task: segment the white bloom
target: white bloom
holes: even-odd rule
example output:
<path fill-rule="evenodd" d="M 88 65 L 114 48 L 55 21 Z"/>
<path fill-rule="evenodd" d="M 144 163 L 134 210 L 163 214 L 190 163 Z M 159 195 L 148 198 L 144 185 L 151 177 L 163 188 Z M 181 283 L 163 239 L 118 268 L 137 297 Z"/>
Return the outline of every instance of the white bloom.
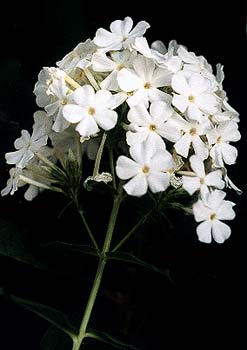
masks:
<path fill-rule="evenodd" d="M 58 67 L 63 70 L 69 73 L 74 69 L 78 67 L 79 68 L 84 69 L 90 66 L 91 64 L 91 59 L 94 52 L 96 51 L 97 47 L 92 40 L 88 39 L 84 42 L 80 43 L 69 53 L 60 61 L 57 62 Z"/>
<path fill-rule="evenodd" d="M 52 103 L 55 99 L 52 92 L 51 93 L 50 88 L 54 82 L 58 79 L 64 78 L 65 77 L 65 73 L 61 70 L 59 68 L 49 67 L 44 67 L 40 72 L 38 76 L 38 82 L 35 84 L 34 93 L 36 96 L 36 102 L 39 107 L 44 107 Z"/>
<path fill-rule="evenodd" d="M 129 48 L 134 41 L 136 37 L 141 37 L 146 31 L 150 26 L 147 22 L 143 21 L 139 22 L 132 30 L 133 24 L 133 20 L 129 17 L 125 17 L 125 20 L 117 20 L 111 23 L 110 28 L 110 32 L 102 28 L 97 30 L 96 35 L 94 39 L 94 43 L 101 48 L 103 48 L 104 52 L 115 50 L 119 50 Z"/>
<path fill-rule="evenodd" d="M 231 232 L 231 228 L 220 220 L 231 220 L 235 218 L 235 213 L 232 208 L 235 204 L 233 202 L 224 200 L 226 193 L 220 190 L 216 190 L 208 195 L 207 202 L 203 202 L 202 200 L 198 200 L 193 206 L 193 210 L 196 222 L 202 222 L 197 228 L 197 234 L 200 241 L 207 243 L 211 243 L 212 237 L 218 243 L 223 243 L 230 236 Z"/>
<path fill-rule="evenodd" d="M 17 188 L 25 185 L 25 183 L 24 182 L 19 180 L 19 176 L 23 173 L 23 169 L 15 167 L 13 168 L 11 168 L 9 172 L 10 176 L 10 177 L 7 181 L 6 187 L 5 188 L 1 190 L 1 195 L 4 196 L 9 194 L 12 195 L 19 189 Z"/>
<path fill-rule="evenodd" d="M 200 73 L 206 78 L 215 80 L 215 78 L 213 74 L 212 73 L 212 68 L 211 66 L 203 56 L 197 56 L 192 52 L 188 52 L 186 48 L 182 46 L 180 46 L 177 51 L 178 55 L 183 61 L 185 63 L 183 69 L 184 70 Z"/>
<path fill-rule="evenodd" d="M 130 110 L 127 116 L 128 119 L 131 123 L 128 128 L 127 137 L 127 142 L 130 146 L 140 142 L 149 141 L 153 143 L 156 146 L 154 147 L 163 149 L 165 148 L 165 144 L 162 138 L 167 136 L 165 125 L 166 121 L 170 118 L 173 113 L 173 109 L 164 102 L 160 101 L 155 101 L 150 105 L 150 109 L 149 113 L 144 105 L 138 105 L 130 109 Z"/>
<path fill-rule="evenodd" d="M 171 117 L 168 121 L 165 126 L 166 130 L 166 138 L 171 141 L 175 142 L 174 147 L 177 153 L 182 156 L 186 158 L 188 157 L 189 152 L 191 145 L 192 145 L 196 155 L 202 159 L 206 159 L 208 156 L 208 147 L 201 138 L 204 134 L 205 136 L 208 125 L 207 123 L 201 123 L 201 124 L 194 122 L 189 122 L 184 119 L 178 115 Z"/>
<path fill-rule="evenodd" d="M 127 101 L 130 107 L 132 107 L 138 104 L 144 104 L 147 108 L 149 101 L 154 102 L 152 101 L 161 100 L 167 102 L 171 101 L 171 96 L 165 93 L 157 88 L 163 87 L 169 85 L 169 73 L 164 69 L 156 67 L 152 59 L 147 58 L 139 55 L 133 60 L 133 66 L 134 70 L 124 68 L 119 71 L 118 75 L 117 80 L 120 87 L 123 91 L 127 92 L 130 96 Z"/>
<path fill-rule="evenodd" d="M 240 140 L 241 136 L 238 130 L 238 123 L 231 121 L 221 123 L 218 127 L 211 130 L 207 133 L 207 137 L 209 145 L 213 145 L 210 151 L 210 156 L 213 158 L 215 167 L 224 167 L 224 163 L 229 164 L 234 164 L 236 160 L 238 154 L 237 149 L 233 146 L 228 143 L 231 142 L 235 142 Z"/>
<path fill-rule="evenodd" d="M 125 191 L 130 195 L 137 196 L 141 196 L 145 194 L 149 188 L 153 193 L 165 191 L 169 184 L 169 174 L 166 172 L 173 167 L 174 163 L 171 154 L 165 150 L 156 150 L 145 143 L 141 143 L 130 147 L 130 154 L 133 160 L 124 156 L 120 156 L 117 161 L 116 167 L 116 171 L 119 178 L 125 180 L 132 179 L 124 185 Z"/>
<path fill-rule="evenodd" d="M 125 98 L 124 94 L 121 93 L 113 95 L 108 91 L 104 90 L 100 90 L 95 93 L 94 89 L 89 85 L 84 85 L 83 87 L 79 88 L 71 94 L 71 96 L 76 104 L 69 104 L 64 107 L 63 112 L 65 119 L 72 123 L 77 123 L 76 129 L 82 137 L 87 137 L 96 134 L 100 130 L 99 127 L 104 130 L 108 130 L 113 129 L 117 122 L 117 113 L 113 110 L 123 102 Z"/>
<path fill-rule="evenodd" d="M 162 42 L 158 41 L 152 44 L 151 49 L 149 46 L 147 41 L 145 37 L 135 38 L 135 43 L 133 46 L 136 50 L 146 57 L 151 59 L 154 60 L 157 65 L 158 66 L 165 69 L 170 73 L 169 76 L 169 80 L 168 78 L 168 73 L 167 76 L 167 82 L 169 81 L 169 86 L 171 81 L 173 74 L 180 70 L 182 66 L 182 62 L 181 58 L 173 54 L 174 50 L 174 48 L 169 46 L 168 53 L 165 46 Z"/>
<path fill-rule="evenodd" d="M 34 128 L 33 132 L 31 136 L 27 130 L 22 130 L 21 133 L 21 137 L 15 140 L 14 145 L 17 150 L 17 151 L 6 153 L 5 157 L 8 164 L 15 164 L 17 168 L 25 168 L 31 159 L 34 157 L 35 153 L 39 151 L 41 147 L 46 145 L 47 143 L 48 136 L 46 135 L 40 135 L 39 129 Z"/>
<path fill-rule="evenodd" d="M 34 134 L 36 139 L 40 138 L 44 136 L 48 136 L 50 133 L 51 132 L 52 120 L 48 117 L 46 112 L 42 111 L 36 111 L 33 116 L 34 120 L 33 131 Z"/>
<path fill-rule="evenodd" d="M 172 103 L 180 112 L 184 113 L 186 112 L 188 117 L 193 120 L 200 122 L 202 121 L 205 114 L 215 114 L 218 110 L 218 101 L 216 96 L 214 93 L 216 87 L 212 84 L 210 80 L 197 73 L 187 72 L 179 72 L 173 76 L 172 81 L 172 88 L 177 93 L 174 93 Z"/>
<path fill-rule="evenodd" d="M 45 108 L 47 115 L 52 117 L 54 121 L 52 128 L 55 132 L 60 132 L 66 129 L 71 124 L 66 120 L 64 119 L 63 112 L 64 107 L 69 103 L 69 104 L 73 103 L 71 97 L 70 90 L 67 86 L 65 81 L 63 78 L 59 79 L 58 79 L 51 85 L 50 90 L 54 97 L 54 99 L 52 103 L 47 105 Z"/>
<path fill-rule="evenodd" d="M 107 90 L 118 91 L 119 87 L 117 80 L 117 76 L 119 71 L 123 68 L 131 67 L 130 66 L 134 58 L 134 54 L 127 50 L 123 50 L 123 51 L 111 53 L 111 57 L 108 57 L 104 52 L 98 52 L 93 55 L 92 62 L 92 67 L 94 71 L 99 72 L 109 72 L 110 74 L 100 83 L 100 87 Z"/>
<path fill-rule="evenodd" d="M 214 187 L 219 189 L 223 189 L 225 184 L 222 178 L 222 174 L 221 170 L 216 170 L 206 174 L 203 162 L 198 156 L 194 155 L 190 157 L 190 164 L 191 168 L 195 174 L 195 176 L 183 176 L 183 187 L 190 195 L 194 194 L 198 190 L 200 190 L 202 196 L 205 197 L 205 195 L 209 193 L 208 187 Z"/>

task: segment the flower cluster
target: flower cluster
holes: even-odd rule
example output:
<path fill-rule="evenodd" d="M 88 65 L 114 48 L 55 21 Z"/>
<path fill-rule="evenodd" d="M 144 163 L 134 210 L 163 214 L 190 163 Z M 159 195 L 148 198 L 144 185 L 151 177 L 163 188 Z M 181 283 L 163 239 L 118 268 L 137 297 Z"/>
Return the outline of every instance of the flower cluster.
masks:
<path fill-rule="evenodd" d="M 213 239 L 220 243 L 229 237 L 231 230 L 222 220 L 230 220 L 234 218 L 233 203 L 225 200 L 224 187 L 231 187 L 238 190 L 227 176 L 226 165 L 234 164 L 237 157 L 237 150 L 231 143 L 240 140 L 238 128 L 239 117 L 237 112 L 230 106 L 222 84 L 224 78 L 223 67 L 218 63 L 215 75 L 211 66 L 203 56 L 198 56 L 173 40 L 169 43 L 168 48 L 160 41 L 155 41 L 150 47 L 144 35 L 150 24 L 142 20 L 135 27 L 131 18 L 127 17 L 123 20 L 117 20 L 111 23 L 110 30 L 99 28 L 93 40 L 89 39 L 79 44 L 58 63 L 56 67 L 45 68 L 40 72 L 34 89 L 37 105 L 45 110 L 34 113 L 34 123 L 32 135 L 26 130 L 22 130 L 21 135 L 14 143 L 16 151 L 6 154 L 6 162 L 15 166 L 10 171 L 10 178 L 1 195 L 12 194 L 25 183 L 30 185 L 25 194 L 26 199 L 30 200 L 36 196 L 40 189 L 51 188 L 53 179 L 44 175 L 46 164 L 54 164 L 71 150 L 80 157 L 83 153 L 87 153 L 90 159 L 94 159 L 99 147 L 98 139 L 103 135 L 111 135 L 110 131 L 117 127 L 124 130 L 125 138 L 118 141 L 124 143 L 123 154 L 117 154 L 116 173 L 121 180 L 125 180 L 124 189 L 131 196 L 142 196 L 149 191 L 154 193 L 166 191 L 168 187 L 183 188 L 191 195 L 196 194 L 197 200 L 193 206 L 194 219 L 200 223 L 196 230 L 200 241 L 209 242 Z M 105 181 L 97 172 L 93 175 L 97 181 Z M 107 176 L 107 183 L 112 177 Z"/>

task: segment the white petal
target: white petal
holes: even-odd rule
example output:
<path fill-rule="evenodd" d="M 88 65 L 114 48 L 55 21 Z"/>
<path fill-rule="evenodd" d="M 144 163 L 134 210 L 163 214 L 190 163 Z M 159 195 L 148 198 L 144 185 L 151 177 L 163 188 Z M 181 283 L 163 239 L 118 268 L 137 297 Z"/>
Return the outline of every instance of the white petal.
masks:
<path fill-rule="evenodd" d="M 151 83 L 153 75 L 155 68 L 155 63 L 150 59 L 146 57 L 140 55 L 136 57 L 133 62 L 133 66 L 138 76 L 141 77 L 145 85 L 146 81 L 147 82 Z"/>
<path fill-rule="evenodd" d="M 119 86 L 117 81 L 118 71 L 112 71 L 100 84 L 100 86 L 101 88 L 106 90 L 115 91 L 119 90 Z"/>
<path fill-rule="evenodd" d="M 127 99 L 127 102 L 130 107 L 133 107 L 137 105 L 142 104 L 147 108 L 149 104 L 148 101 L 149 100 L 148 97 L 147 90 L 145 89 L 139 89 L 141 90 L 137 90 L 133 95 Z"/>
<path fill-rule="evenodd" d="M 109 130 L 113 128 L 116 125 L 118 116 L 116 112 L 108 109 L 103 109 L 94 115 L 94 117 L 97 123 L 101 128 L 105 130 Z"/>
<path fill-rule="evenodd" d="M 81 120 L 80 123 L 76 126 L 75 130 L 79 132 L 79 134 L 83 137 L 87 137 L 96 134 L 99 130 L 99 129 L 96 122 L 92 116 L 88 116 Z"/>
<path fill-rule="evenodd" d="M 89 105 L 89 106 L 94 103 L 95 93 L 93 87 L 90 85 L 85 85 L 77 89 L 73 92 L 73 98 L 75 102 L 79 105 L 83 106 L 85 105 Z"/>
<path fill-rule="evenodd" d="M 196 57 L 195 57 L 182 46 L 179 46 L 178 50 L 177 51 L 178 54 L 181 59 L 186 63 L 194 64 L 197 63 Z"/>
<path fill-rule="evenodd" d="M 153 55 L 151 51 L 146 38 L 142 37 L 138 37 L 135 39 L 135 43 L 133 45 L 134 48 L 139 52 L 146 57 L 151 58 L 153 57 Z"/>
<path fill-rule="evenodd" d="M 232 121 L 228 121 L 230 122 L 226 122 L 219 127 L 219 131 L 223 139 L 223 140 L 228 141 L 236 142 L 236 141 L 240 140 L 241 136 L 238 130 L 238 124 Z"/>
<path fill-rule="evenodd" d="M 158 101 L 162 101 L 165 102 L 169 104 L 171 104 L 172 98 L 170 95 L 154 87 L 149 88 L 151 89 L 144 89 L 147 91 L 150 102 Z"/>
<path fill-rule="evenodd" d="M 117 93 L 111 96 L 110 101 L 109 99 L 107 107 L 111 109 L 114 109 L 121 105 L 126 99 L 127 98 L 127 94 L 123 92 L 118 92 L 120 93 Z"/>
<path fill-rule="evenodd" d="M 231 208 L 235 205 L 233 202 L 224 200 L 217 209 L 216 211 L 216 215 L 217 219 L 222 220 L 233 220 L 235 217 L 236 216 L 234 210 Z"/>
<path fill-rule="evenodd" d="M 135 132 L 129 131 L 126 133 L 126 136 L 127 144 L 131 146 L 138 143 L 144 142 L 147 138 L 149 133 L 148 130 L 144 130 L 139 132 L 140 131 Z"/>
<path fill-rule="evenodd" d="M 174 75 L 172 79 L 172 86 L 173 90 L 177 92 L 177 93 L 185 96 L 189 96 L 191 91 L 190 90 L 189 86 L 185 78 L 183 73 L 178 73 Z"/>
<path fill-rule="evenodd" d="M 231 231 L 230 227 L 224 223 L 218 220 L 213 220 L 212 225 L 212 235 L 214 239 L 217 243 L 222 243 L 227 239 L 230 237 Z"/>
<path fill-rule="evenodd" d="M 132 107 L 129 111 L 127 117 L 130 122 L 138 125 L 139 126 L 149 126 L 152 122 L 152 120 L 146 108 L 143 104 L 142 104 Z"/>
<path fill-rule="evenodd" d="M 189 102 L 187 97 L 186 96 L 174 94 L 172 99 L 172 103 L 177 109 L 183 113 L 184 113 L 186 109 L 188 106 Z"/>
<path fill-rule="evenodd" d="M 152 170 L 157 171 L 167 171 L 173 168 L 174 164 L 174 162 L 172 156 L 168 151 L 164 150 L 159 150 L 155 152 L 151 160 L 150 165 Z"/>
<path fill-rule="evenodd" d="M 123 20 L 116 20 L 110 24 L 110 30 L 114 33 L 118 34 L 119 35 L 126 35 L 129 33 L 133 26 L 133 22 L 131 18 L 129 17 L 124 17 L 126 18 L 122 21 Z"/>
<path fill-rule="evenodd" d="M 18 150 L 25 147 L 29 144 L 31 136 L 30 135 L 28 131 L 26 130 L 22 130 L 21 133 L 21 137 L 16 139 L 14 143 L 15 148 Z"/>
<path fill-rule="evenodd" d="M 116 166 L 116 172 L 118 177 L 123 180 L 126 180 L 135 176 L 140 172 L 140 164 L 139 166 L 136 162 L 129 158 L 124 156 L 120 156 L 117 161 Z"/>
<path fill-rule="evenodd" d="M 154 193 L 161 192 L 161 191 L 165 191 L 169 185 L 169 175 L 165 173 L 159 172 L 155 173 L 150 174 L 147 178 L 149 189 Z"/>
<path fill-rule="evenodd" d="M 153 121 L 159 123 L 161 123 L 168 120 L 171 116 L 173 112 L 173 111 L 170 106 L 166 103 L 162 101 L 155 101 L 151 104 L 150 109 L 150 113 Z"/>
<path fill-rule="evenodd" d="M 193 212 L 196 222 L 200 222 L 202 221 L 209 220 L 210 216 L 212 212 L 212 210 L 204 204 L 202 200 L 199 199 L 196 203 L 193 204 Z"/>
<path fill-rule="evenodd" d="M 225 163 L 230 165 L 235 163 L 238 153 L 238 151 L 234 146 L 230 145 L 227 143 L 222 143 L 221 146 L 221 151 L 223 159 Z"/>
<path fill-rule="evenodd" d="M 197 122 L 201 123 L 203 119 L 203 114 L 199 109 L 194 103 L 190 103 L 188 104 L 187 115 L 189 119 L 199 121 Z"/>
<path fill-rule="evenodd" d="M 118 35 L 117 35 L 106 30 L 102 28 L 99 28 L 96 33 L 96 35 L 94 39 L 94 43 L 98 46 L 103 47 L 114 46 L 114 49 L 117 50 L 121 48 L 122 46 L 122 44 L 120 43 Z"/>
<path fill-rule="evenodd" d="M 116 63 L 114 62 L 106 56 L 106 54 L 101 52 L 97 52 L 93 55 L 92 60 L 92 67 L 94 71 L 99 72 L 110 72 L 114 70 L 116 66 Z"/>
<path fill-rule="evenodd" d="M 171 119 L 163 125 L 158 127 L 157 131 L 161 136 L 170 141 L 175 143 L 176 142 L 180 139 L 181 135 L 180 129 L 176 123 Z"/>
<path fill-rule="evenodd" d="M 217 113 L 218 110 L 217 105 L 217 101 L 215 96 L 211 94 L 204 94 L 197 97 L 196 98 L 195 102 L 198 107 L 203 111 L 206 113 L 210 114 L 214 114 Z"/>
<path fill-rule="evenodd" d="M 171 84 L 171 76 L 170 72 L 166 70 L 161 68 L 156 68 L 152 76 L 152 81 L 151 79 L 152 86 L 157 87 L 162 87 L 167 86 Z"/>
<path fill-rule="evenodd" d="M 195 96 L 201 95 L 201 94 L 206 92 L 209 90 L 210 86 L 211 85 L 209 80 L 205 78 L 200 74 L 195 73 L 191 75 L 191 76 L 189 79 L 189 84 L 191 91 L 192 95 Z"/>
<path fill-rule="evenodd" d="M 190 195 L 194 194 L 198 189 L 199 191 L 200 185 L 200 179 L 198 177 L 194 177 L 184 176 L 182 178 L 183 183 L 183 187 Z"/>
<path fill-rule="evenodd" d="M 145 164 L 146 158 L 146 145 L 143 143 L 139 143 L 141 144 L 136 144 L 131 146 L 129 150 L 131 157 L 139 164 L 143 166 L 148 164 Z M 155 151 L 156 150 L 153 150 L 153 154 Z M 151 159 L 151 154 L 150 157 Z"/>
<path fill-rule="evenodd" d="M 190 158 L 190 164 L 192 169 L 196 174 L 199 177 L 203 178 L 205 177 L 205 173 L 204 164 L 200 157 L 196 156 L 197 155 L 192 155 Z"/>
<path fill-rule="evenodd" d="M 215 170 L 217 171 L 210 172 L 210 173 L 206 175 L 205 180 L 205 184 L 206 182 L 207 186 L 211 186 L 215 187 L 219 189 L 223 189 L 225 185 L 225 183 L 222 179 L 222 174 L 221 170 Z"/>
<path fill-rule="evenodd" d="M 218 134 L 216 130 L 217 129 L 213 129 L 209 131 L 206 135 L 209 145 L 215 144 L 219 135 Z"/>
<path fill-rule="evenodd" d="M 108 108 L 108 107 L 110 103 L 110 99 L 111 101 L 112 96 L 111 92 L 107 90 L 100 90 L 96 92 L 95 97 L 95 103 L 99 109 L 104 108 Z"/>
<path fill-rule="evenodd" d="M 196 135 L 192 137 L 192 141 L 193 147 L 197 156 L 203 160 L 207 158 L 209 153 L 208 149 L 206 145 L 201 139 L 198 135 Z"/>
<path fill-rule="evenodd" d="M 215 210 L 219 207 L 226 195 L 226 193 L 224 191 L 218 190 L 217 189 L 210 193 L 210 194 L 207 201 L 208 201 L 208 206 L 213 209 Z"/>
<path fill-rule="evenodd" d="M 133 72 L 125 68 L 124 68 L 119 71 L 117 79 L 119 85 L 122 90 L 128 92 L 134 91 L 142 87 L 143 83 L 141 79 Z"/>
<path fill-rule="evenodd" d="M 21 148 L 23 149 L 17 150 L 19 151 L 10 152 L 6 153 L 5 156 L 5 157 L 7 164 L 18 164 L 21 160 L 25 152 L 25 149 Z"/>
<path fill-rule="evenodd" d="M 176 151 L 179 155 L 181 155 L 186 158 L 187 158 L 189 151 L 189 150 L 191 143 L 191 136 L 187 133 L 186 133 L 175 143 L 174 147 Z"/>
<path fill-rule="evenodd" d="M 129 37 L 140 37 L 145 33 L 148 28 L 150 28 L 150 25 L 145 21 L 141 21 L 137 23 L 137 24 L 129 34 Z"/>
<path fill-rule="evenodd" d="M 66 120 L 72 123 L 77 123 L 84 118 L 87 114 L 87 113 L 86 109 L 80 106 L 72 104 L 67 104 L 69 105 L 65 105 L 63 109 L 63 115 Z"/>
<path fill-rule="evenodd" d="M 126 183 L 123 187 L 128 194 L 131 195 L 139 197 L 143 195 L 147 192 L 148 186 L 147 179 L 145 175 L 143 174 L 139 174 L 134 177 L 127 183 Z"/>
<path fill-rule="evenodd" d="M 204 243 L 211 243 L 212 240 L 211 233 L 212 226 L 211 221 L 207 220 L 209 221 L 205 221 L 198 226 L 197 229 L 196 229 L 199 241 L 203 242 Z"/>

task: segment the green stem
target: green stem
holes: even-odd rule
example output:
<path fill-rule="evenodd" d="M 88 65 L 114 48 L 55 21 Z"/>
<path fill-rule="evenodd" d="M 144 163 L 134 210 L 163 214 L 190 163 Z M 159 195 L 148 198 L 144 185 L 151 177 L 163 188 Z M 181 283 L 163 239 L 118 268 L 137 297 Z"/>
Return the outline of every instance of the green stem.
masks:
<path fill-rule="evenodd" d="M 95 163 L 93 173 L 93 177 L 94 177 L 99 174 L 100 163 L 101 161 L 102 156 L 105 143 L 107 135 L 104 131 L 101 141 L 97 154 L 95 161 Z"/>
<path fill-rule="evenodd" d="M 78 211 L 85 227 L 88 234 L 92 242 L 98 253 L 100 253 L 100 250 L 98 245 L 90 228 L 84 215 L 84 213 L 82 209 L 80 208 L 78 208 Z"/>
<path fill-rule="evenodd" d="M 111 145 L 109 148 L 109 158 L 111 171 L 112 179 L 113 188 L 116 189 L 116 182 L 115 169 L 114 164 L 113 151 Z"/>
<path fill-rule="evenodd" d="M 93 284 L 84 313 L 79 331 L 78 337 L 73 340 L 73 350 L 79 350 L 81 345 L 83 341 L 87 335 L 86 331 L 96 299 L 101 282 L 106 262 L 105 256 L 109 252 L 113 234 L 118 214 L 120 206 L 122 199 L 122 186 L 121 185 L 118 195 L 115 196 L 111 213 L 106 234 L 105 239 L 101 253 L 101 257 L 98 266 L 97 270 Z"/>
<path fill-rule="evenodd" d="M 116 252 L 131 236 L 137 231 L 140 226 L 144 224 L 154 211 L 156 208 L 156 206 L 154 206 L 145 216 L 140 219 L 126 235 L 112 250 L 111 252 Z"/>

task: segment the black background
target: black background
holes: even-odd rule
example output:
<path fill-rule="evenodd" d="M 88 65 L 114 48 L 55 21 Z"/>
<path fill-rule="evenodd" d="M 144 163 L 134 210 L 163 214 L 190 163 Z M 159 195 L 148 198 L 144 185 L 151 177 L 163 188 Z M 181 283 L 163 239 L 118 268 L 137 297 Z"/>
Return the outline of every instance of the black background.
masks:
<path fill-rule="evenodd" d="M 228 197 L 236 203 L 236 219 L 231 223 L 232 237 L 222 245 L 205 245 L 197 241 L 194 222 L 181 214 L 176 216 L 172 234 L 166 234 L 164 226 L 154 225 L 144 234 L 145 240 L 142 252 L 146 259 L 162 267 L 169 267 L 175 286 L 162 277 L 140 270 L 125 268 L 120 264 L 108 268 L 94 316 L 95 323 L 104 328 L 108 324 L 114 334 L 131 341 L 143 349 L 175 349 L 181 340 L 184 347 L 199 347 L 220 343 L 220 349 L 232 339 L 235 345 L 231 347 L 238 350 L 242 333 L 240 318 L 245 316 L 246 297 L 244 292 L 246 256 L 245 222 L 246 210 L 246 117 L 245 113 L 246 65 L 245 8 L 242 1 L 228 2 L 159 2 L 135 3 L 136 10 L 133 2 L 116 2 L 112 4 L 87 2 L 77 0 L 63 1 L 46 1 L 39 2 L 9 2 L 5 10 L 1 9 L 0 119 L 1 171 L 0 180 L 2 189 L 8 177 L 7 167 L 4 163 L 4 153 L 13 149 L 13 142 L 24 128 L 32 128 L 32 113 L 37 109 L 32 91 L 39 72 L 43 66 L 52 66 L 80 42 L 93 37 L 98 27 L 108 28 L 111 21 L 130 15 L 135 23 L 144 19 L 152 25 L 146 34 L 149 42 L 160 39 L 167 43 L 173 38 L 199 55 L 203 54 L 214 67 L 219 62 L 224 65 L 225 76 L 224 87 L 228 94 L 230 103 L 240 114 L 242 139 L 238 144 L 239 156 L 236 164 L 229 169 L 230 177 L 245 193 L 240 197 L 231 192 Z M 85 268 L 85 276 L 80 281 L 35 270 L 6 258 L 0 258 L 0 285 L 8 289 L 11 293 L 49 304 L 69 312 L 76 312 L 81 294 L 85 300 L 91 281 L 86 277 L 95 271 L 95 260 Z M 22 199 L 22 193 L 12 197 L 0 199 L 0 216 L 27 228 L 39 240 L 51 239 L 76 240 L 77 218 L 69 211 L 60 219 L 56 218 L 65 204 L 63 199 L 53 194 L 44 194 L 29 204 Z M 20 349 L 37 350 L 40 340 L 49 324 L 8 301 L 0 300 L 0 348 L 4 350 Z M 103 218 L 100 205 L 104 206 L 104 198 L 97 205 L 90 199 L 90 206 Z M 131 212 L 126 210 L 129 221 L 133 220 Z M 96 349 L 103 349 L 100 344 Z"/>

